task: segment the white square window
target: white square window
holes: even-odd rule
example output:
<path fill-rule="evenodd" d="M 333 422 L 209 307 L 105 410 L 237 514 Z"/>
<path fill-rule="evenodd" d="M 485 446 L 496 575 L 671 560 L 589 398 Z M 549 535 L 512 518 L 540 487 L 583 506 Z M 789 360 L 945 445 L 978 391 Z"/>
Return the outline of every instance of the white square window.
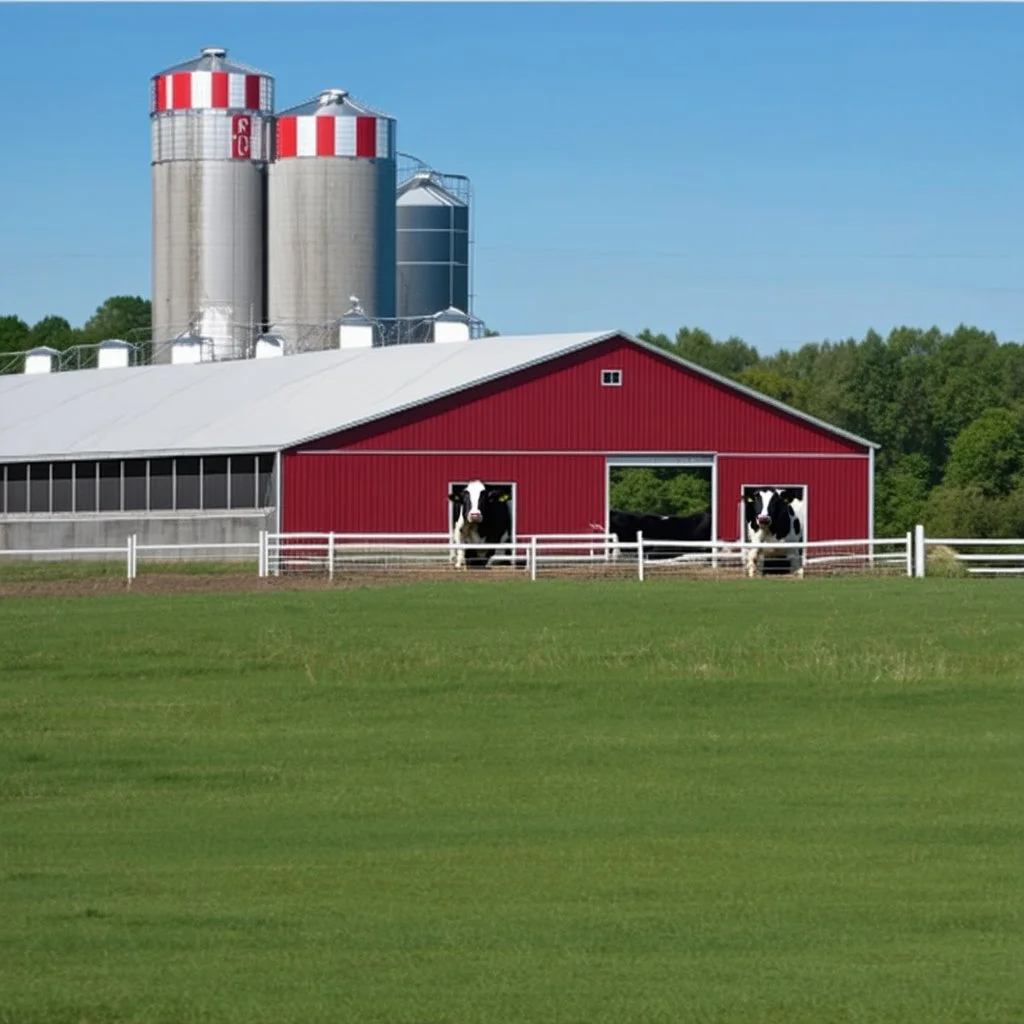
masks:
<path fill-rule="evenodd" d="M 619 369 L 606 369 L 601 371 L 601 382 L 602 386 L 622 386 L 622 371 Z"/>

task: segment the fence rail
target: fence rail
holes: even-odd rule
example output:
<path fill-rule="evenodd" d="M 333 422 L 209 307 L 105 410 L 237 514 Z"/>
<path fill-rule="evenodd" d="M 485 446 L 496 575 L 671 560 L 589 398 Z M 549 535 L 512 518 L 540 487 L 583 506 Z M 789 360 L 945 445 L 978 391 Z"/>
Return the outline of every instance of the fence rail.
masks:
<path fill-rule="evenodd" d="M 798 549 L 804 574 L 868 573 L 920 577 L 936 573 L 970 576 L 1024 576 L 1024 539 L 932 538 L 920 526 L 902 537 L 778 543 L 762 546 L 740 541 L 672 541 L 642 537 L 624 543 L 614 534 L 535 534 L 502 543 L 456 543 L 445 533 L 273 533 L 261 530 L 257 541 L 212 543 L 141 544 L 134 533 L 121 546 L 0 549 L 0 568 L 18 562 L 104 560 L 121 560 L 128 580 L 136 579 L 142 567 L 172 562 L 209 563 L 233 562 L 244 572 L 246 563 L 254 563 L 259 578 L 299 573 L 335 576 L 371 571 L 454 572 L 461 552 L 471 569 L 485 565 L 491 570 L 537 579 L 539 575 L 577 573 L 644 578 L 652 575 L 748 573 L 748 556 L 757 550 L 772 557 Z"/>

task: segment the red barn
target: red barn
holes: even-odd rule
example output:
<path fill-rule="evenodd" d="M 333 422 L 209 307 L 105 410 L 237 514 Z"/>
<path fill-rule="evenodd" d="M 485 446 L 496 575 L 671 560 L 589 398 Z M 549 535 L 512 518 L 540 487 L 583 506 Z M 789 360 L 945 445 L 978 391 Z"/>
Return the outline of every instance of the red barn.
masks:
<path fill-rule="evenodd" d="M 282 448 L 280 509 L 283 531 L 401 533 L 448 531 L 450 524 L 449 487 L 476 478 L 513 487 L 514 528 L 517 537 L 538 533 L 592 534 L 594 524 L 607 525 L 610 468 L 617 466 L 704 466 L 710 471 L 716 536 L 730 541 L 739 538 L 739 501 L 744 485 L 804 487 L 808 540 L 862 539 L 873 536 L 873 474 L 876 445 L 619 332 L 601 333 L 490 338 L 444 345 L 405 346 L 361 351 L 337 407 L 337 428 Z"/>
<path fill-rule="evenodd" d="M 281 357 L 119 367 L 0 374 L 0 548 L 119 546 L 133 533 L 144 544 L 255 542 L 260 532 L 447 533 L 451 514 L 449 488 L 477 477 L 512 488 L 513 527 L 518 537 L 539 533 L 592 534 L 594 524 L 607 529 L 611 470 L 629 465 L 701 467 L 709 479 L 717 539 L 738 539 L 740 490 L 750 485 L 804 487 L 807 540 L 862 540 L 872 536 L 874 445 L 618 332 L 507 337 L 320 351 Z"/>

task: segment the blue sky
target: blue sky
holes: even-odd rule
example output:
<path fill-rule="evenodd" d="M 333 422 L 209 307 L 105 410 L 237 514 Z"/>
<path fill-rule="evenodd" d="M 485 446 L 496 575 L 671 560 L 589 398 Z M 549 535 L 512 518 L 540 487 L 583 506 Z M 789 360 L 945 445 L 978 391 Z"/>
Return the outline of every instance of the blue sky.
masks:
<path fill-rule="evenodd" d="M 700 326 L 720 337 L 738 335 L 764 353 L 906 325 L 951 329 L 961 321 L 995 331 L 1002 340 L 1024 340 L 1024 4 L 622 4 L 372 3 L 0 4 L 0 89 L 5 97 L 5 145 L 0 164 L 0 311 L 34 321 L 52 312 L 80 325 L 109 294 L 150 294 L 149 76 L 211 44 L 276 76 L 278 110 L 334 85 L 398 118 L 398 146 L 449 173 L 469 174 L 476 192 L 475 312 L 501 333 Z"/>

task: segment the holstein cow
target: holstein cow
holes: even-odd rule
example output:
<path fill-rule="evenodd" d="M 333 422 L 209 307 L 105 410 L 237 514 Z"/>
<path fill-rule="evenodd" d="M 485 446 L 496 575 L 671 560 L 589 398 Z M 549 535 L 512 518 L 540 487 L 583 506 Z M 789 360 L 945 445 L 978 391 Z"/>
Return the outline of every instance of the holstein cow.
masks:
<path fill-rule="evenodd" d="M 757 546 L 749 550 L 746 557 L 747 576 L 753 578 L 759 569 L 767 569 L 767 562 L 783 562 L 799 577 L 804 576 L 803 553 L 799 548 L 772 548 L 772 543 L 798 543 L 803 541 L 803 502 L 796 491 L 760 488 L 744 496 L 746 541 Z"/>
<path fill-rule="evenodd" d="M 452 531 L 452 542 L 459 544 L 500 544 L 511 540 L 511 517 L 508 503 L 510 496 L 486 485 L 483 481 L 478 479 L 470 482 L 463 488 L 454 488 L 448 496 L 458 512 Z M 470 549 L 452 551 L 451 561 L 457 568 L 486 567 L 497 552 L 496 548 Z"/>
<path fill-rule="evenodd" d="M 673 541 L 711 541 L 711 514 L 707 511 L 684 517 L 635 513 L 612 509 L 609 518 L 609 531 L 617 536 L 619 543 L 636 543 L 638 531 L 642 533 L 645 544 L 644 559 L 669 558 L 678 557 L 708 549 L 692 548 L 648 547 L 647 542 L 652 540 Z"/>

